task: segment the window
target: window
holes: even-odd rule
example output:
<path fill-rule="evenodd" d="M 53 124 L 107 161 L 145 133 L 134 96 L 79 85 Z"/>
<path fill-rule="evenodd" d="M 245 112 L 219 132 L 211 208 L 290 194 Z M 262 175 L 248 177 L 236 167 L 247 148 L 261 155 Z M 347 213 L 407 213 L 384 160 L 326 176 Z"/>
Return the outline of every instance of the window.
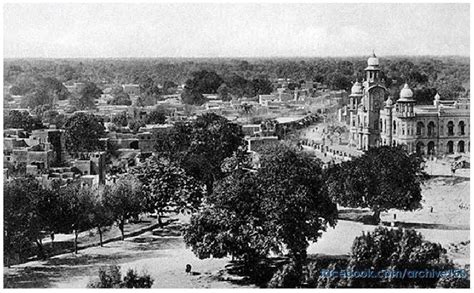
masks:
<path fill-rule="evenodd" d="M 428 127 L 428 136 L 433 136 L 435 133 L 435 126 L 434 122 L 430 121 L 432 122 L 429 122 Z"/>
<path fill-rule="evenodd" d="M 454 135 L 454 123 L 451 121 L 449 121 L 447 125 L 448 131 L 448 135 Z"/>
<path fill-rule="evenodd" d="M 465 123 L 462 121 L 460 121 L 458 126 L 460 135 L 465 135 Z"/>
<path fill-rule="evenodd" d="M 416 135 L 423 135 L 424 129 L 424 124 L 422 122 L 418 122 L 416 128 Z"/>

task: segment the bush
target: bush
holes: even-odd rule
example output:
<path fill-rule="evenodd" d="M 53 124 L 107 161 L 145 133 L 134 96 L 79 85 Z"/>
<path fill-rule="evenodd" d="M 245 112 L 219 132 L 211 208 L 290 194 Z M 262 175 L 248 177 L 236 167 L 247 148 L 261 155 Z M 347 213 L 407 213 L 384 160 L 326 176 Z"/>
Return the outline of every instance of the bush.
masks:
<path fill-rule="evenodd" d="M 354 240 L 349 264 L 345 266 L 336 263 L 329 266 L 328 269 L 338 271 L 343 270 L 355 272 L 362 272 L 370 270 L 375 272 L 386 271 L 396 272 L 411 271 L 445 271 L 455 269 L 454 265 L 446 256 L 446 250 L 440 245 L 423 240 L 422 235 L 414 230 L 404 229 L 389 229 L 380 226 L 370 233 L 365 233 Z M 388 288 L 423 288 L 446 287 L 462 287 L 469 283 L 468 278 L 451 278 L 441 279 L 435 276 L 428 278 L 413 278 L 407 277 L 368 278 L 352 277 L 345 278 L 319 277 L 317 287 Z"/>
<path fill-rule="evenodd" d="M 140 277 L 135 270 L 129 268 L 123 282 L 123 287 L 128 288 L 151 288 L 152 285 L 154 281 L 153 280 L 149 274 L 144 274 Z"/>
<path fill-rule="evenodd" d="M 301 282 L 301 275 L 296 268 L 295 263 L 291 262 L 292 263 L 286 264 L 277 271 L 269 282 L 268 285 L 269 288 L 295 288 L 300 286 Z"/>
<path fill-rule="evenodd" d="M 89 288 L 151 288 L 154 281 L 149 274 L 138 275 L 136 271 L 132 269 L 129 269 L 122 282 L 121 276 L 120 269 L 117 265 L 113 265 L 106 268 L 99 268 L 99 280 L 92 281 L 86 286 Z"/>

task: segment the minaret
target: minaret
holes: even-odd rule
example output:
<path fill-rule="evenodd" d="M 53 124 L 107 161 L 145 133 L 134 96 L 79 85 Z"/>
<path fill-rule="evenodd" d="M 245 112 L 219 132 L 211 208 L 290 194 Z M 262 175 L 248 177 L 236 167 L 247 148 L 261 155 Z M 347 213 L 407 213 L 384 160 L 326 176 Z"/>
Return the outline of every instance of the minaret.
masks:
<path fill-rule="evenodd" d="M 393 136 L 392 124 L 393 118 L 392 110 L 393 108 L 393 103 L 390 96 L 389 96 L 385 103 L 385 108 L 386 114 L 388 118 L 386 121 L 387 123 L 386 128 L 388 129 L 387 134 L 388 132 L 388 139 L 387 144 L 388 146 L 392 146 Z"/>
<path fill-rule="evenodd" d="M 367 62 L 368 64 L 367 68 L 365 69 L 366 73 L 366 80 L 369 84 L 371 83 L 375 83 L 379 82 L 379 72 L 380 74 L 379 60 L 376 56 L 374 52 L 373 52 L 372 56 L 369 57 Z"/>

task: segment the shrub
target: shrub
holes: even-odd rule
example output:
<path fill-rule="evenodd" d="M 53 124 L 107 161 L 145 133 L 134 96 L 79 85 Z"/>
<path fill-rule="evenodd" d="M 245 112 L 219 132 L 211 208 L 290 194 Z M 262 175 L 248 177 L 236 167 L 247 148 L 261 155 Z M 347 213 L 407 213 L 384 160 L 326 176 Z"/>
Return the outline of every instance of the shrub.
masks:
<path fill-rule="evenodd" d="M 129 269 L 126 274 L 122 282 L 122 278 L 119 266 L 113 265 L 106 268 L 99 268 L 99 280 L 92 281 L 86 286 L 89 288 L 151 288 L 154 281 L 149 274 L 138 275 L 136 271 L 132 269 Z"/>
<path fill-rule="evenodd" d="M 327 269 L 339 271 L 343 269 L 354 272 L 364 272 L 370 270 L 374 272 L 386 271 L 395 272 L 434 271 L 438 272 L 455 269 L 454 265 L 446 256 L 446 250 L 440 245 L 423 240 L 422 235 L 414 230 L 404 229 L 389 229 L 380 226 L 370 233 L 365 233 L 354 240 L 350 259 L 347 267 L 332 263 Z M 407 276 L 403 277 L 399 276 L 382 278 L 363 278 L 351 276 L 344 279 L 328 277 L 318 279 L 318 287 L 345 287 L 368 288 L 416 288 L 453 287 L 462 287 L 469 283 L 468 278 L 451 278 L 441 279 L 435 276 L 428 278 L 414 278 Z"/>
<path fill-rule="evenodd" d="M 292 261 L 291 263 L 283 265 L 273 276 L 271 280 L 269 281 L 268 286 L 270 288 L 295 288 L 300 286 L 301 282 L 301 275 L 296 268 L 295 264 Z"/>

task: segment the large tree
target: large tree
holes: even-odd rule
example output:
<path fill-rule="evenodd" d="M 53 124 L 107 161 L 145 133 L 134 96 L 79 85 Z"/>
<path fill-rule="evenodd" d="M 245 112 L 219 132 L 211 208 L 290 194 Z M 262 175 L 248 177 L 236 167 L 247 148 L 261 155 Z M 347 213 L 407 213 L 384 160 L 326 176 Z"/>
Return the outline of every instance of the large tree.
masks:
<path fill-rule="evenodd" d="M 157 212 L 158 216 L 158 220 L 161 224 L 161 217 L 165 208 L 170 207 L 175 208 L 179 211 L 185 209 L 196 210 L 201 202 L 203 194 L 203 188 L 200 183 L 190 176 L 181 168 L 175 163 L 154 156 L 147 159 L 145 163 L 139 166 L 134 168 L 130 171 L 140 182 L 144 193 L 146 197 L 148 211 L 153 212 Z"/>
<path fill-rule="evenodd" d="M 105 129 L 102 120 L 98 117 L 92 114 L 88 113 L 79 112 L 70 117 L 67 121 L 64 127 L 65 129 L 66 145 L 68 150 L 73 153 L 78 152 L 88 152 L 100 150 L 102 148 L 102 144 L 99 139 L 105 135 Z"/>
<path fill-rule="evenodd" d="M 219 181 L 212 194 L 206 197 L 206 205 L 201 212 L 193 216 L 185 235 L 185 242 L 192 247 L 194 253 L 200 258 L 223 257 L 229 254 L 242 260 L 249 270 L 271 252 L 277 253 L 288 252 L 289 257 L 295 262 L 297 271 L 301 276 L 303 263 L 306 258 L 306 249 L 310 241 L 316 241 L 328 225 L 335 225 L 337 214 L 336 206 L 327 196 L 323 188 L 321 163 L 285 144 L 276 144 L 261 150 L 261 168 L 255 172 L 247 171 L 244 164 L 232 164 L 234 171 L 228 176 Z"/>
<path fill-rule="evenodd" d="M 221 165 L 226 157 L 230 157 L 244 142 L 241 127 L 214 113 L 200 115 L 190 124 L 179 124 L 164 138 L 157 141 L 156 149 L 165 155 L 168 154 L 168 158 L 177 160 L 187 173 L 205 184 L 207 188 L 207 193 L 212 193 L 213 184 L 216 180 L 222 178 Z"/>
<path fill-rule="evenodd" d="M 343 206 L 352 207 L 370 208 L 374 213 L 374 222 L 378 223 L 380 220 L 380 213 L 389 209 L 412 210 L 419 208 L 421 199 L 421 186 L 424 173 L 421 166 L 422 159 L 413 154 L 411 155 L 401 147 L 395 147 L 384 146 L 370 149 L 360 157 L 356 158 L 351 161 L 336 165 L 329 169 L 327 173 L 327 189 L 330 196 L 335 201 Z"/>
<path fill-rule="evenodd" d="M 95 109 L 95 100 L 99 98 L 103 92 L 102 91 L 102 90 L 98 88 L 96 84 L 91 82 L 87 82 L 84 87 L 77 96 L 73 97 L 72 102 L 71 100 L 72 103 L 77 109 L 82 110 L 88 110 Z"/>
<path fill-rule="evenodd" d="M 9 182 L 4 183 L 4 249 L 7 265 L 9 265 L 8 258 L 13 258 L 17 255 L 20 261 L 26 260 L 31 253 L 32 245 L 36 244 L 38 248 L 37 254 L 40 258 L 44 256 L 43 246 L 41 241 L 44 222 L 40 215 L 37 204 L 41 198 L 44 198 L 46 192 L 33 177 L 25 177 L 21 178 L 17 178 Z"/>
<path fill-rule="evenodd" d="M 376 277 L 363 278 L 349 275 L 346 279 L 339 276 L 330 277 L 320 276 L 318 282 L 318 287 L 339 287 L 362 288 L 435 288 L 441 278 L 433 272 L 454 272 L 456 268 L 446 255 L 446 250 L 439 244 L 430 242 L 423 239 L 422 235 L 414 230 L 406 229 L 388 229 L 384 227 L 378 227 L 372 232 L 365 233 L 354 240 L 351 251 L 348 267 L 341 267 L 335 271 L 356 272 L 362 273 L 372 271 Z M 457 285 L 465 288 L 469 288 L 469 280 L 459 275 Z"/>
<path fill-rule="evenodd" d="M 41 122 L 41 120 L 36 117 L 31 116 L 27 111 L 23 111 L 11 110 L 4 118 L 4 128 L 20 128 L 25 130 L 29 132 L 33 130 L 38 129 L 44 128 L 44 126 Z"/>
<path fill-rule="evenodd" d="M 61 214 L 60 232 L 65 233 L 74 233 L 74 252 L 78 254 L 78 238 L 79 232 L 88 230 L 94 227 L 93 219 L 94 213 L 94 202 L 95 194 L 94 190 L 87 186 L 81 186 L 80 182 L 75 182 L 62 187 L 58 187 L 56 191 L 59 195 Z"/>
<path fill-rule="evenodd" d="M 105 206 L 111 213 L 112 217 L 120 229 L 122 241 L 125 238 L 124 227 L 127 220 L 138 217 L 141 213 L 145 211 L 146 198 L 143 192 L 141 183 L 135 178 L 129 175 L 124 175 L 117 180 L 113 185 L 104 187 L 103 198 Z"/>

